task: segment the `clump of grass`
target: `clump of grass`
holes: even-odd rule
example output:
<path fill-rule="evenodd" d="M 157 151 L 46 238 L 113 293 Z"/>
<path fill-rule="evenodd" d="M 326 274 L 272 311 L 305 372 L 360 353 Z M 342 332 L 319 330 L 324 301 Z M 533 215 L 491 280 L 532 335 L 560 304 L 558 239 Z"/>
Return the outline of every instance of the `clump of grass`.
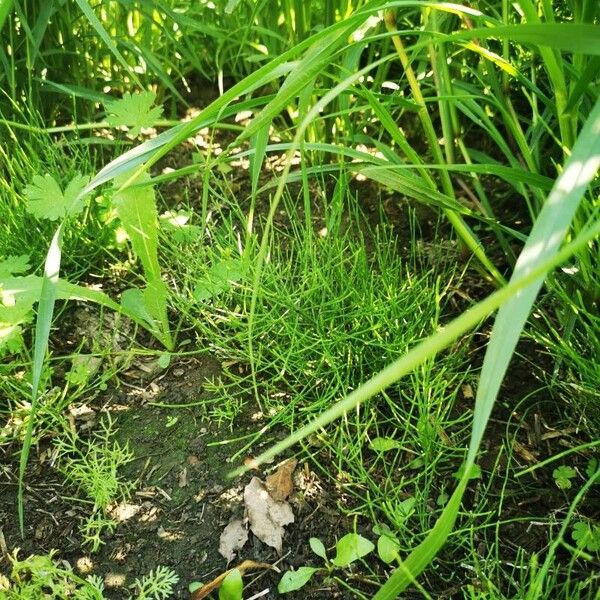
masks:
<path fill-rule="evenodd" d="M 214 295 L 199 302 L 180 300 L 180 309 L 194 320 L 199 334 L 222 359 L 250 366 L 253 358 L 260 389 L 259 401 L 266 415 L 284 413 L 289 424 L 321 411 L 333 401 L 365 380 L 440 325 L 444 299 L 456 273 L 456 266 L 449 261 L 441 262 L 434 268 L 419 254 L 411 240 L 401 240 L 389 222 L 371 228 L 359 210 L 357 201 L 344 186 L 336 191 L 338 197 L 325 205 L 321 217 L 315 217 L 316 228 L 300 215 L 291 200 L 287 202 L 285 223 L 274 232 L 271 254 L 262 274 L 257 309 L 253 317 L 252 331 L 254 356 L 249 355 L 248 336 L 249 326 L 248 306 L 253 269 L 251 246 L 241 247 L 231 220 L 210 232 L 213 242 L 205 255 L 192 246 L 181 255 L 181 249 L 173 254 L 179 265 L 187 265 L 187 272 L 182 278 L 191 296 L 201 281 L 207 281 L 215 264 L 223 264 L 224 259 L 238 261 L 241 276 Z M 237 386 L 248 387 L 250 381 L 232 372 L 228 375 Z M 194 319 L 194 309 L 201 314 Z"/>

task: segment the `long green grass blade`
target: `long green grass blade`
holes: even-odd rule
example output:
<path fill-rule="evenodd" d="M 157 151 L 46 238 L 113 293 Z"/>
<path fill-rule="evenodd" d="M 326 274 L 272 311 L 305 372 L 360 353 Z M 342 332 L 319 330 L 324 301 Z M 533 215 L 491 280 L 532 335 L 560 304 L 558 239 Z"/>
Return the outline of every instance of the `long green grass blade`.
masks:
<path fill-rule="evenodd" d="M 23 494 L 25 473 L 31 446 L 34 422 L 37 408 L 39 387 L 42 375 L 56 298 L 56 291 L 59 277 L 61 258 L 61 246 L 62 224 L 56 231 L 52 239 L 46 258 L 38 308 L 36 323 L 32 375 L 31 408 L 20 457 L 19 474 L 18 505 L 18 517 L 21 534 L 24 535 L 24 501 Z"/>
<path fill-rule="evenodd" d="M 568 52 L 592 55 L 600 55 L 600 26 L 588 24 L 562 23 L 534 23 L 518 25 L 496 26 L 485 28 L 479 28 L 458 32 L 450 35 L 449 39 L 484 39 L 491 38 L 506 39 L 523 44 L 531 44 L 543 47 L 549 47 Z"/>
<path fill-rule="evenodd" d="M 495 321 L 483 364 L 475 405 L 470 443 L 462 479 L 453 496 L 464 492 L 471 468 L 474 464 L 497 395 L 525 323 L 544 280 L 543 266 L 553 262 L 563 253 L 558 250 L 567 233 L 576 210 L 587 188 L 600 167 L 600 99 L 587 120 L 573 149 L 572 153 L 547 200 L 516 263 L 514 272 L 506 289 L 526 280 L 527 284 L 519 287 L 502 306 Z M 460 503 L 454 502 L 447 506 L 424 542 L 414 549 L 404 563 L 403 568 L 398 568 L 375 596 L 375 600 L 392 600 L 413 581 L 434 557 L 445 542 L 455 520 Z M 600 224 L 597 220 L 591 231 L 600 231 Z"/>

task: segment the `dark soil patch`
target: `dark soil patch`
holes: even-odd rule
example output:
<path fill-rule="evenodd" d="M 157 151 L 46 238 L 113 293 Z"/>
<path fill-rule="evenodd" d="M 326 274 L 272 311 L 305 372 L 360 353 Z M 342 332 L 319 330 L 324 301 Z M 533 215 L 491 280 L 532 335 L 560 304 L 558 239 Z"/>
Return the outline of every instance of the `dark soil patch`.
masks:
<path fill-rule="evenodd" d="M 110 413 L 118 429 L 116 437 L 120 443 L 128 442 L 135 455 L 135 460 L 124 468 L 125 478 L 136 481 L 134 495 L 118 509 L 123 519 L 113 534 L 104 536 L 105 543 L 97 554 L 91 554 L 82 547 L 79 530 L 89 511 L 89 506 L 73 500 L 79 492 L 66 485 L 50 460 L 52 449 L 49 444 L 42 445 L 30 460 L 25 497 L 26 526 L 24 538 L 19 535 L 16 517 L 16 461 L 7 448 L 3 449 L 3 475 L 0 490 L 0 513 L 5 541 L 9 552 L 20 547 L 19 557 L 57 550 L 56 558 L 68 562 L 80 574 L 96 573 L 104 577 L 108 598 L 126 598 L 134 580 L 160 565 L 171 567 L 181 578 L 174 598 L 189 598 L 188 585 L 195 581 L 208 582 L 228 568 L 226 562 L 218 553 L 220 533 L 233 517 L 243 517 L 243 489 L 253 474 L 232 480 L 226 476 L 241 460 L 234 463 L 230 457 L 244 444 L 244 436 L 257 432 L 261 425 L 247 416 L 236 419 L 235 432 L 207 420 L 203 403 L 210 405 L 211 397 L 202 389 L 205 382 L 218 376 L 221 366 L 211 358 L 190 358 L 150 381 L 124 377 L 122 388 L 98 398 L 92 406 L 101 413 Z M 297 487 L 291 500 L 296 522 L 287 527 L 282 556 L 253 536 L 239 554 L 240 561 L 246 559 L 275 564 L 281 572 L 307 564 L 317 565 L 309 548 L 308 538 L 317 535 L 330 548 L 343 533 L 353 530 L 353 522 L 343 517 L 336 505 L 340 498 L 332 483 L 318 478 L 302 458 L 296 472 Z M 266 570 L 254 578 L 246 577 L 246 595 L 270 588 L 265 598 L 277 598 L 276 585 L 282 575 Z M 352 598 L 351 594 L 317 580 L 302 591 L 310 597 Z M 280 434 L 270 432 L 251 452 L 257 453 Z M 0 571 L 8 574 L 9 565 L 2 559 Z M 188 408 L 178 408 L 184 404 L 196 404 Z M 290 593 L 289 598 L 302 596 Z M 232 438 L 238 442 L 225 443 Z"/>

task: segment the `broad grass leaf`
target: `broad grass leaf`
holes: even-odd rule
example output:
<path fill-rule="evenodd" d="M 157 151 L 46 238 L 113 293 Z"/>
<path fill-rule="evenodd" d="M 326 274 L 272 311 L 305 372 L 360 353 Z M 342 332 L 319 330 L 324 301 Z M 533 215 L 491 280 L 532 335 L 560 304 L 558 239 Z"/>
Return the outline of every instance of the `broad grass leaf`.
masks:
<path fill-rule="evenodd" d="M 525 24 L 477 28 L 452 34 L 448 39 L 483 39 L 492 38 L 505 39 L 524 44 L 531 44 L 543 47 L 549 47 L 569 52 L 593 55 L 600 55 L 600 27 L 592 24 L 566 23 L 528 23 Z"/>
<path fill-rule="evenodd" d="M 283 576 L 278 585 L 277 590 L 280 594 L 287 593 L 298 590 L 305 586 L 309 581 L 315 572 L 317 572 L 319 569 L 312 567 L 303 566 L 294 571 L 287 571 Z"/>
<path fill-rule="evenodd" d="M 58 183 L 49 173 L 44 176 L 35 175 L 31 183 L 25 187 L 25 194 L 28 200 L 27 210 L 36 217 L 42 219 L 54 220 L 77 215 L 82 211 L 85 205 L 86 195 L 82 194 L 90 178 L 78 174 L 73 177 L 63 193 Z"/>
<path fill-rule="evenodd" d="M 52 321 L 59 277 L 62 252 L 61 246 L 62 224 L 56 231 L 52 239 L 46 258 L 39 299 L 38 313 L 35 330 L 32 375 L 31 402 L 31 413 L 28 421 L 22 448 L 20 455 L 19 470 L 18 505 L 18 517 L 21 534 L 24 535 L 24 478 L 32 440 L 34 421 L 35 423 L 38 404 L 38 396 Z"/>
<path fill-rule="evenodd" d="M 349 533 L 342 537 L 336 544 L 336 555 L 332 561 L 333 564 L 344 569 L 357 560 L 366 556 L 374 550 L 375 546 L 371 541 L 356 533 Z"/>
<path fill-rule="evenodd" d="M 453 527 L 489 418 L 502 382 L 525 323 L 544 278 L 544 265 L 550 264 L 563 253 L 559 250 L 587 187 L 595 176 L 600 165 L 600 100 L 598 100 L 585 123 L 567 161 L 535 223 L 523 250 L 520 255 L 509 283 L 500 293 L 514 286 L 517 291 L 509 295 L 506 301 L 502 304 L 494 325 L 484 360 L 476 399 L 470 443 L 462 477 L 442 514 L 423 542 L 412 551 L 401 567 L 395 571 L 374 597 L 375 600 L 393 600 L 425 569 L 445 542 Z M 597 221 L 588 233 L 594 238 L 599 229 Z"/>

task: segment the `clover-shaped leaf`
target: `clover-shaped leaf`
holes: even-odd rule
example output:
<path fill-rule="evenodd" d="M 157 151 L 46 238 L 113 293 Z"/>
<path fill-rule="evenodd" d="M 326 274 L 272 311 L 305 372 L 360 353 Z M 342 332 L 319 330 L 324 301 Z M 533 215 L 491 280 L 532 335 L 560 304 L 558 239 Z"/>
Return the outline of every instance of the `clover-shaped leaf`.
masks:
<path fill-rule="evenodd" d="M 562 465 L 555 469 L 552 474 L 556 484 L 560 489 L 565 490 L 569 489 L 573 486 L 571 480 L 577 476 L 577 473 L 575 469 L 570 466 Z"/>
<path fill-rule="evenodd" d="M 47 174 L 45 176 L 35 175 L 31 184 L 25 187 L 25 194 L 28 199 L 27 210 L 37 218 L 55 220 L 69 216 L 75 216 L 84 209 L 86 197 L 81 194 L 88 182 L 88 178 L 77 173 L 71 180 L 63 192 L 58 183 L 51 175 Z"/>
<path fill-rule="evenodd" d="M 107 119 L 110 125 L 115 127 L 124 126 L 128 126 L 130 135 L 134 137 L 138 136 L 141 132 L 142 128 L 153 126 L 155 121 L 162 115 L 162 107 L 152 107 L 156 97 L 155 93 L 148 91 L 142 92 L 133 94 L 126 92 L 121 99 L 111 101 L 107 102 L 105 106 L 108 114 Z"/>

